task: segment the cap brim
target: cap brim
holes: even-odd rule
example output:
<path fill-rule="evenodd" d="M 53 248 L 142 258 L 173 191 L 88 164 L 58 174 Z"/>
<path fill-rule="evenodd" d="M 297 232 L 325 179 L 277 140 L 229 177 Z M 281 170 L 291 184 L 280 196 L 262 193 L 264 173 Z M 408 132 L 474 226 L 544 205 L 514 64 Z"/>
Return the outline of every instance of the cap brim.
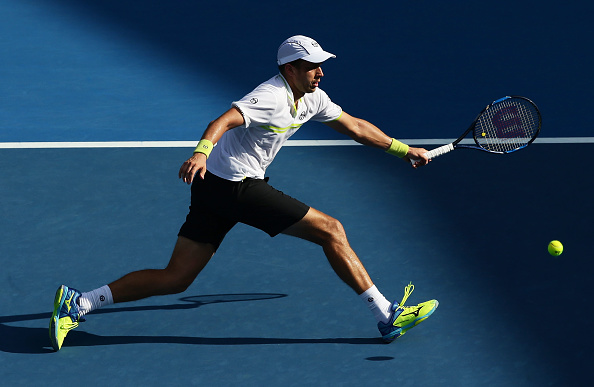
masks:
<path fill-rule="evenodd" d="M 337 57 L 333 54 L 329 53 L 329 52 L 322 51 L 320 52 L 316 52 L 314 53 L 301 58 L 301 59 L 311 63 L 321 63 L 331 58 L 335 58 Z"/>

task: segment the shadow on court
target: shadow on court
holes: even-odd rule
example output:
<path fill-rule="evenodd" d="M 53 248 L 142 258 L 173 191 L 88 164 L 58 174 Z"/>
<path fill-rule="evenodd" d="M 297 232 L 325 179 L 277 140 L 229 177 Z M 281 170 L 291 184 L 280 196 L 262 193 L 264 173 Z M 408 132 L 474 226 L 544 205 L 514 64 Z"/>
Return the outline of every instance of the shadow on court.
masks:
<path fill-rule="evenodd" d="M 158 344 L 219 345 L 263 345 L 298 344 L 383 344 L 379 338 L 331 338 L 323 339 L 268 338 L 246 337 L 212 338 L 202 337 L 167 336 L 104 336 L 88 333 L 81 330 L 76 330 L 69 333 L 68 342 L 70 347 L 80 347 L 147 343 Z M 12 326 L 7 324 L 40 319 L 49 321 L 52 313 L 35 313 L 0 317 L 0 335 L 3 339 L 0 343 L 0 351 L 11 353 L 18 353 L 37 354 L 54 352 L 49 345 L 48 332 L 47 328 L 33 328 Z M 181 310 L 194 309 L 210 304 L 246 302 L 268 300 L 287 297 L 287 294 L 272 294 L 260 293 L 258 294 L 230 294 L 193 296 L 180 298 L 184 303 L 176 304 L 133 307 L 123 307 L 107 308 L 95 311 L 94 315 L 119 313 L 125 312 Z M 85 329 L 82 324 L 79 329 Z"/>

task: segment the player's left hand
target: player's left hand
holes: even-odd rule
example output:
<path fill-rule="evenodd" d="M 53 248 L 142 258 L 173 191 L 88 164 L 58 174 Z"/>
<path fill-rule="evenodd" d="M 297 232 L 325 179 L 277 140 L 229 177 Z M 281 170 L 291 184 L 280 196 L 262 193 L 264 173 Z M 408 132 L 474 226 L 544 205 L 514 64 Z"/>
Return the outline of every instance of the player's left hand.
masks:
<path fill-rule="evenodd" d="M 200 178 L 203 180 L 206 172 L 206 155 L 202 153 L 194 153 L 194 155 L 184 162 L 180 168 L 178 175 L 186 184 L 191 184 L 196 174 L 199 174 Z"/>

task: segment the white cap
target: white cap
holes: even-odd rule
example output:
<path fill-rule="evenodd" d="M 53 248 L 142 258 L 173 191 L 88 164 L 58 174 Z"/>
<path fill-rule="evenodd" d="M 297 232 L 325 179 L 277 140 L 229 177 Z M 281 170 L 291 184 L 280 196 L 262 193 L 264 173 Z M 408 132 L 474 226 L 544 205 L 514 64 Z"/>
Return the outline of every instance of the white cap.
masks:
<path fill-rule="evenodd" d="M 314 39 L 301 35 L 297 35 L 289 38 L 280 45 L 277 55 L 277 64 L 281 65 L 300 59 L 313 63 L 321 63 L 330 58 L 335 58 L 336 56 L 323 50 L 319 44 Z"/>

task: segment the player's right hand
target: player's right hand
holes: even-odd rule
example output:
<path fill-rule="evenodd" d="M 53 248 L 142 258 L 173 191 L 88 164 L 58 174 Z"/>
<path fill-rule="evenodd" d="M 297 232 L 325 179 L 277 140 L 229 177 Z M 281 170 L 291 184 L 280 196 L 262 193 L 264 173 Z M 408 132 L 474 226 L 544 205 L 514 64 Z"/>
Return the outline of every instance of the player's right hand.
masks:
<path fill-rule="evenodd" d="M 407 154 L 403 159 L 408 162 L 412 163 L 413 168 L 415 168 L 429 164 L 430 159 L 426 156 L 427 150 L 423 148 L 419 148 L 409 147 L 409 150 Z"/>

